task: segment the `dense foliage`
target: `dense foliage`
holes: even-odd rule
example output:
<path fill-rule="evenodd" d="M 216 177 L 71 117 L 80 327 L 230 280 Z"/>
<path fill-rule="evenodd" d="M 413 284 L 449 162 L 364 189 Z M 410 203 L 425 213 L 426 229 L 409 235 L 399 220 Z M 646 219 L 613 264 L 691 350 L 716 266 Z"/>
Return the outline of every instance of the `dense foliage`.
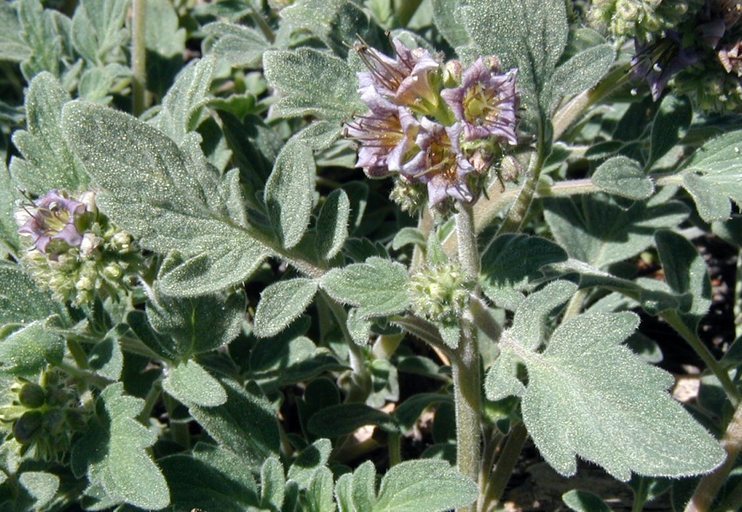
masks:
<path fill-rule="evenodd" d="M 740 376 L 742 321 L 742 2 L 733 0 L 221 0 L 15 0 L 0 4 L 0 149 L 4 166 L 0 179 L 0 510 L 392 511 L 497 510 L 517 467 L 543 460 L 564 478 L 592 465 L 632 488 L 634 512 L 659 499 L 677 511 L 733 510 L 742 502 Z M 563 507 L 588 512 L 610 510 L 602 497 L 577 488 L 562 495 Z M 672 396 L 676 375 L 688 371 L 699 390 L 682 403 Z"/>

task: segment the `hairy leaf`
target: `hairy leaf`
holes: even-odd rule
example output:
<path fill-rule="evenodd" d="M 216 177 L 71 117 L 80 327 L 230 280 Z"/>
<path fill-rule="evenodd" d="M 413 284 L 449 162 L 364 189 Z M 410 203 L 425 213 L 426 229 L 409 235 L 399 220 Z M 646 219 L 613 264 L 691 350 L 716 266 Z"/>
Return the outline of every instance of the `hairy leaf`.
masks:
<path fill-rule="evenodd" d="M 361 427 L 371 425 L 377 426 L 388 432 L 398 432 L 398 427 L 393 417 L 388 414 L 363 404 L 357 403 L 348 403 L 327 407 L 315 413 L 308 422 L 308 430 L 318 436 L 332 438 L 349 434 Z"/>
<path fill-rule="evenodd" d="M 261 33 L 254 29 L 246 26 L 223 22 L 214 22 L 201 27 L 206 38 L 203 44 L 204 52 L 215 56 L 226 61 L 232 66 L 251 68 L 261 67 L 263 53 L 271 47 Z"/>
<path fill-rule="evenodd" d="M 546 86 L 543 103 L 544 107 L 548 107 L 549 111 L 553 111 L 562 97 L 569 97 L 587 90 L 596 84 L 607 72 L 615 58 L 615 52 L 610 44 L 603 44 L 585 49 L 557 67 Z"/>
<path fill-rule="evenodd" d="M 71 99 L 57 79 L 48 73 L 41 73 L 31 81 L 25 102 L 27 121 L 27 130 L 16 131 L 13 136 L 13 142 L 24 158 L 14 157 L 10 164 L 10 171 L 14 180 L 18 185 L 32 194 L 42 195 L 54 188 L 75 192 L 86 188 L 89 180 L 81 165 L 68 145 L 62 125 L 62 107 Z"/>
<path fill-rule="evenodd" d="M 21 28 L 17 13 L 16 7 L 8 3 L 2 3 L 0 6 L 0 60 L 15 62 L 20 62 L 28 58 L 31 54 L 31 50 L 21 36 L 20 32 Z"/>
<path fill-rule="evenodd" d="M 274 336 L 280 333 L 292 322 L 301 315 L 313 299 L 319 284 L 314 280 L 303 278 L 297 278 L 289 280 L 276 282 L 266 288 L 261 294 L 261 299 L 255 312 L 254 329 L 255 336 L 266 337 Z"/>
<path fill-rule="evenodd" d="M 586 491 L 576 490 L 572 490 L 562 494 L 562 501 L 572 510 L 576 512 L 611 512 L 611 510 L 599 496 Z"/>
<path fill-rule="evenodd" d="M 460 14 L 457 10 L 459 6 L 467 5 L 468 0 L 432 0 L 433 18 L 436 27 L 441 34 L 452 47 L 455 48 L 467 45 L 472 41 L 466 28 L 462 23 L 460 18 Z"/>
<path fill-rule="evenodd" d="M 171 368 L 162 384 L 165 391 L 182 403 L 195 405 L 203 407 L 214 407 L 224 404 L 227 400 L 226 392 L 219 382 L 202 367 L 193 360 L 189 360 Z"/>
<path fill-rule="evenodd" d="M 651 196 L 654 191 L 654 184 L 644 173 L 637 162 L 624 156 L 616 156 L 606 161 L 598 167 L 592 176 L 591 181 L 600 189 L 608 193 L 636 200 L 645 199 Z"/>
<path fill-rule="evenodd" d="M 128 36 L 124 24 L 130 0 L 83 0 L 75 11 L 72 23 L 72 36 L 75 49 L 90 63 L 94 65 L 103 65 L 113 62 L 120 62 L 124 60 L 123 45 L 127 42 Z"/>
<path fill-rule="evenodd" d="M 157 130 L 132 117 L 101 106 L 74 102 L 65 107 L 63 123 L 77 152 L 100 188 L 99 205 L 119 225 L 138 237 L 143 247 L 163 253 L 176 249 L 186 257 L 195 257 L 170 272 L 170 280 L 179 283 L 181 287 L 164 285 L 170 294 L 186 295 L 213 292 L 244 280 L 258 267 L 268 252 L 247 233 L 237 174 L 234 170 L 222 177 L 205 161 L 194 139 L 190 138 L 184 145 L 188 152 L 181 151 L 172 141 Z"/>
<path fill-rule="evenodd" d="M 23 324 L 32 322 L 36 320 L 44 320 L 52 315 L 58 315 L 63 321 L 67 321 L 68 316 L 63 306 L 52 300 L 49 294 L 39 289 L 35 282 L 19 266 L 8 264 L 0 264 L 0 325 L 11 324 Z"/>
<path fill-rule="evenodd" d="M 687 97 L 678 97 L 668 94 L 662 101 L 656 114 L 652 125 L 650 153 L 647 163 L 647 168 L 651 165 L 676 145 L 684 137 L 691 122 L 693 114 L 690 101 Z"/>
<path fill-rule="evenodd" d="M 50 328 L 47 321 L 37 320 L 11 333 L 0 341 L 0 372 L 17 376 L 31 376 L 37 373 L 49 363 L 60 363 L 64 357 L 65 345 L 64 339 L 55 333 Z"/>
<path fill-rule="evenodd" d="M 283 466 L 279 460 L 274 457 L 269 457 L 263 464 L 260 469 L 261 483 L 261 499 L 260 503 L 262 507 L 268 507 L 273 506 L 278 508 L 283 504 L 285 497 L 285 489 L 286 483 Z"/>
<path fill-rule="evenodd" d="M 320 468 L 326 465 L 329 459 L 332 448 L 331 442 L 327 439 L 319 439 L 302 450 L 298 455 L 289 469 L 287 476 L 289 480 L 294 480 L 298 484 L 300 488 L 306 489 L 309 485 L 315 472 Z"/>
<path fill-rule="evenodd" d="M 347 194 L 342 189 L 338 189 L 329 194 L 319 214 L 316 225 L 316 242 L 315 246 L 317 254 L 322 258 L 326 260 L 332 259 L 340 251 L 348 236 L 348 224 L 350 213 L 350 203 Z"/>
<path fill-rule="evenodd" d="M 389 315 L 402 312 L 409 306 L 409 299 L 406 286 L 408 279 L 407 272 L 402 265 L 377 257 L 372 257 L 367 259 L 365 263 L 353 264 L 341 269 L 334 269 L 325 274 L 321 283 L 322 288 L 332 297 L 340 302 L 358 307 L 358 313 L 361 317 L 366 318 Z"/>

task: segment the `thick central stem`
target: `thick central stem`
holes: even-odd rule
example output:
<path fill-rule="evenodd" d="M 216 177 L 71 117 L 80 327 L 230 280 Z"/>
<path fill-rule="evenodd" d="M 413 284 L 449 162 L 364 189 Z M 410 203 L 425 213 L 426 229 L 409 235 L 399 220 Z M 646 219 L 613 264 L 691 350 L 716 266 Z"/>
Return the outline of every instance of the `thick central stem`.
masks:
<path fill-rule="evenodd" d="M 452 359 L 457 433 L 457 466 L 460 472 L 475 482 L 479 481 L 481 449 L 481 392 L 479 352 L 475 330 L 470 318 L 464 318 L 459 346 L 456 350 Z M 471 206 L 459 203 L 456 218 L 456 227 L 459 261 L 465 274 L 469 280 L 476 281 L 479 273 L 479 257 L 474 227 Z M 462 511 L 473 511 L 477 509 L 476 502 L 469 507 L 458 509 Z"/>

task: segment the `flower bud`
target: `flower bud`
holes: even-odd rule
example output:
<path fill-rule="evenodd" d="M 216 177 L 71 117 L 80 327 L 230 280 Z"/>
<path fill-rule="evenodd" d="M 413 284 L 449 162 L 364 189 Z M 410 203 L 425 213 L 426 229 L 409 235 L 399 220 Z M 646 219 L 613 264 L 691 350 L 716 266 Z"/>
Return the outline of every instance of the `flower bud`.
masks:
<path fill-rule="evenodd" d="M 25 413 L 17 420 L 13 426 L 13 435 L 18 442 L 22 444 L 29 444 L 41 430 L 43 424 L 44 416 L 42 412 L 36 410 L 32 410 Z"/>
<path fill-rule="evenodd" d="M 30 408 L 38 408 L 45 404 L 46 398 L 45 390 L 37 384 L 28 382 L 24 384 L 18 392 L 18 400 L 22 406 Z"/>
<path fill-rule="evenodd" d="M 449 263 L 428 267 L 412 276 L 410 283 L 410 293 L 414 312 L 419 315 L 430 320 L 438 322 L 450 322 L 460 318 L 469 302 L 469 296 L 472 286 L 466 279 L 464 274 L 458 265 Z"/>

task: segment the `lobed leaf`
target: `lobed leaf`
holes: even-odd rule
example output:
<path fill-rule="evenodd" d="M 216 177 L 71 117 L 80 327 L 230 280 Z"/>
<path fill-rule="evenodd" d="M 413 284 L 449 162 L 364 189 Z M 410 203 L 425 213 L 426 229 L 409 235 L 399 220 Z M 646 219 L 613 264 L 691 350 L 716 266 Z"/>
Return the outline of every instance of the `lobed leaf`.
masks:
<path fill-rule="evenodd" d="M 253 28 L 226 22 L 212 22 L 202 27 L 203 32 L 206 37 L 203 44 L 204 54 L 213 55 L 228 62 L 232 66 L 250 68 L 257 68 L 261 66 L 263 53 L 271 47 L 262 34 Z"/>
<path fill-rule="evenodd" d="M 650 178 L 646 176 L 639 164 L 635 161 L 624 156 L 617 156 L 609 159 L 600 165 L 592 175 L 591 180 L 598 188 L 607 193 L 636 200 L 649 198 L 654 193 L 654 184 Z"/>

